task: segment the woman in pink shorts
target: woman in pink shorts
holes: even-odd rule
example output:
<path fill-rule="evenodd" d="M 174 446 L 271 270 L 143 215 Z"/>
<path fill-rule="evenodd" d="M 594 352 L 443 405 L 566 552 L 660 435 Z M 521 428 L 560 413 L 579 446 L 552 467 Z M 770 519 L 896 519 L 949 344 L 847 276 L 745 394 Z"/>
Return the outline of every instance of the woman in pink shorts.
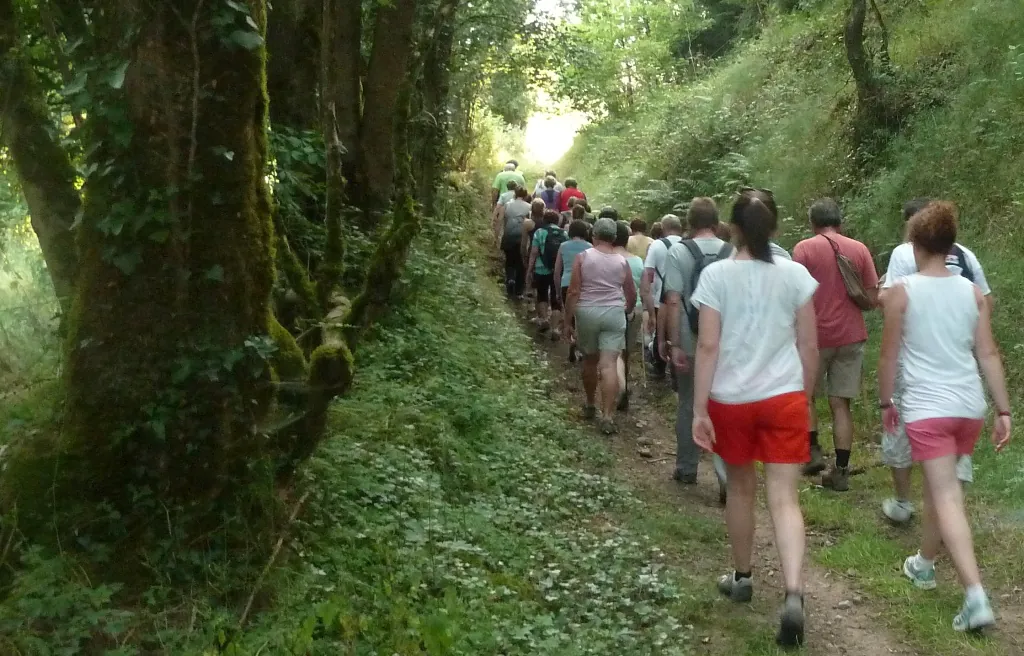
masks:
<path fill-rule="evenodd" d="M 908 230 L 919 272 L 898 281 L 884 301 L 884 324 L 879 369 L 880 406 L 886 430 L 894 430 L 902 413 L 914 460 L 921 463 L 925 480 L 921 551 L 905 560 L 902 572 L 920 589 L 935 588 L 934 560 L 944 542 L 967 594 L 965 601 L 952 626 L 957 631 L 976 631 L 995 624 L 994 614 L 981 582 L 956 466 L 958 456 L 970 455 L 983 428 L 986 405 L 979 369 L 979 364 L 997 408 L 992 440 L 998 452 L 1009 442 L 1011 429 L 1010 408 L 1001 358 L 992 334 L 989 310 L 982 293 L 971 281 L 946 269 L 946 258 L 955 243 L 957 228 L 956 207 L 949 202 L 933 202 L 911 219 Z M 905 390 L 897 410 L 891 399 L 898 366 L 901 372 Z"/>

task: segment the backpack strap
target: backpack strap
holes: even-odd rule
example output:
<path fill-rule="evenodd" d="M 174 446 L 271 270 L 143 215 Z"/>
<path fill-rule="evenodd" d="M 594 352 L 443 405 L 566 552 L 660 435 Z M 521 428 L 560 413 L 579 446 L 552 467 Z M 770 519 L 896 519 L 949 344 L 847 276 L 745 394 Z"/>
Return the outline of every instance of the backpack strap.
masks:
<path fill-rule="evenodd" d="M 732 255 L 734 248 L 732 244 L 727 241 L 722 246 L 719 251 L 717 256 L 717 260 L 721 260 L 728 259 Z"/>
<path fill-rule="evenodd" d="M 974 273 L 970 268 L 967 260 L 965 251 L 960 245 L 955 243 L 949 253 L 957 258 L 957 265 L 961 270 L 961 276 L 973 282 L 975 281 Z"/>
<path fill-rule="evenodd" d="M 702 268 L 703 264 L 704 254 L 693 239 L 685 239 L 680 242 L 689 252 L 694 259 L 698 264 L 698 266 Z"/>

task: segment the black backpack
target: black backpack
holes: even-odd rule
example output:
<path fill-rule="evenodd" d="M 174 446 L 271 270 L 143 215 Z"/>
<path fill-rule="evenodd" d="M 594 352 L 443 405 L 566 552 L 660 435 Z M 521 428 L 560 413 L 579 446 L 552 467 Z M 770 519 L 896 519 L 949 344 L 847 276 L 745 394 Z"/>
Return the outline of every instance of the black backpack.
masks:
<path fill-rule="evenodd" d="M 975 280 L 974 272 L 969 267 L 964 250 L 958 244 L 954 244 L 954 246 L 946 257 L 946 266 L 954 265 L 960 268 L 961 272 L 960 275 L 973 283 Z"/>
<path fill-rule="evenodd" d="M 687 239 L 680 242 L 690 253 L 695 263 L 691 278 L 691 295 L 697 287 L 700 275 L 706 266 L 714 262 L 728 258 L 733 250 L 732 244 L 725 242 L 716 254 L 708 254 L 703 252 L 693 239 Z M 695 336 L 698 332 L 699 309 L 684 298 L 683 300 L 691 331 Z"/>
<path fill-rule="evenodd" d="M 544 243 L 544 248 L 541 257 L 543 263 L 546 268 L 553 271 L 560 246 L 569 239 L 566 232 L 560 228 L 554 225 L 549 225 L 544 228 L 547 232 Z"/>

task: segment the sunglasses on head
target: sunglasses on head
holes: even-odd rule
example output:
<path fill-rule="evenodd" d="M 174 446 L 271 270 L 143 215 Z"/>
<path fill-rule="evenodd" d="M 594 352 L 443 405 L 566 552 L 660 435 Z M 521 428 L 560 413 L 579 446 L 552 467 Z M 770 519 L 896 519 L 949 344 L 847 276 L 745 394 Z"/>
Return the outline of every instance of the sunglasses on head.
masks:
<path fill-rule="evenodd" d="M 769 196 L 773 196 L 773 192 L 771 189 L 763 188 L 759 188 L 747 186 L 743 186 L 737 191 L 741 195 L 750 192 L 760 192 L 765 194 Z"/>

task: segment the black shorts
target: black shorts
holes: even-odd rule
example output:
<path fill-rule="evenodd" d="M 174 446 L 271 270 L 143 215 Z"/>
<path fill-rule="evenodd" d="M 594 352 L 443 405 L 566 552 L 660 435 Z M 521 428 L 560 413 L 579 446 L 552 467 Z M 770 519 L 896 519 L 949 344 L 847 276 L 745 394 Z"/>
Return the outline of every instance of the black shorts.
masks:
<path fill-rule="evenodd" d="M 561 310 L 561 304 L 555 289 L 554 274 L 534 274 L 533 285 L 537 292 L 537 300 L 540 302 L 549 302 L 552 310 Z"/>

